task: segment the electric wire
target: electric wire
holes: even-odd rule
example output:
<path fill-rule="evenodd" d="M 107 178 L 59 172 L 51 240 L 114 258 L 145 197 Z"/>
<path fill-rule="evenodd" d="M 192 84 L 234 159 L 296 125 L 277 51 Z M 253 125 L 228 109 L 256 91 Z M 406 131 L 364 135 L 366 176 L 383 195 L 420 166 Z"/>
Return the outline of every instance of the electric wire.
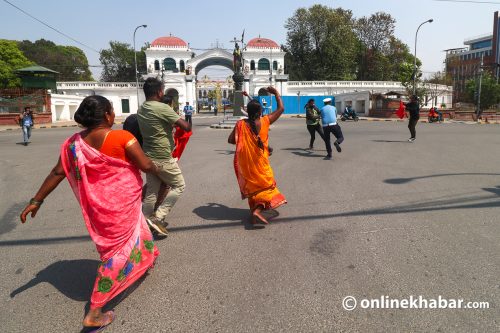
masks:
<path fill-rule="evenodd" d="M 83 43 L 53 27 L 41 20 L 32 15 L 19 7 L 15 5 L 7 0 L 2 0 L 6 3 L 10 5 L 23 13 L 28 16 L 42 24 L 51 29 L 77 43 L 97 53 L 101 53 L 99 51 Z"/>

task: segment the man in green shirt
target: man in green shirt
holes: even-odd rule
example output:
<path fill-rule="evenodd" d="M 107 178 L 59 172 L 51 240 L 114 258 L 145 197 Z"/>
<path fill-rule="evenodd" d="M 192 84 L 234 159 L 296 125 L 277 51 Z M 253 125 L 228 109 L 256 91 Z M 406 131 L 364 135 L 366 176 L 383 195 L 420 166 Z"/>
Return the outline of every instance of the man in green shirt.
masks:
<path fill-rule="evenodd" d="M 324 141 L 325 139 L 322 127 L 320 123 L 321 116 L 318 108 L 316 107 L 314 99 L 309 99 L 308 103 L 305 105 L 306 113 L 306 122 L 307 128 L 310 134 L 310 140 L 309 149 L 313 149 L 315 138 L 315 132 L 317 132 Z"/>
<path fill-rule="evenodd" d="M 142 105 L 138 112 L 138 123 L 143 139 L 143 149 L 145 153 L 157 166 L 159 170 L 158 176 L 146 174 L 147 188 L 143 204 L 143 212 L 150 227 L 162 235 L 167 235 L 166 223 L 164 220 L 173 207 L 185 188 L 185 182 L 177 162 L 173 159 L 171 154 L 174 147 L 173 130 L 173 126 L 176 125 L 188 132 L 191 131 L 191 124 L 185 121 L 168 105 L 161 102 L 164 95 L 164 86 L 162 82 L 155 78 L 148 78 L 145 82 L 143 88 L 145 94 L 146 100 Z M 164 200 L 155 211 L 154 207 L 157 200 L 158 191 L 162 183 L 164 183 L 171 188 Z"/>

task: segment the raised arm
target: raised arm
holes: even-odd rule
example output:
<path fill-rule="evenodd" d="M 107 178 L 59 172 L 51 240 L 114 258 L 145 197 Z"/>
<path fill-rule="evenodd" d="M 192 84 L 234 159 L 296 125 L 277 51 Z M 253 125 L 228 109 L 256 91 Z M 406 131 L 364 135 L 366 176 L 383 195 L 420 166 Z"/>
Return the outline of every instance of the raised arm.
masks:
<path fill-rule="evenodd" d="M 31 199 L 29 204 L 25 207 L 20 216 L 22 223 L 26 222 L 27 215 L 31 212 L 31 217 L 34 218 L 41 205 L 45 199 L 60 183 L 66 176 L 62 164 L 60 157 L 58 162 L 46 178 L 38 191 L 35 196 Z"/>
<path fill-rule="evenodd" d="M 275 96 L 277 103 L 277 109 L 270 114 L 269 115 L 270 124 L 274 123 L 281 115 L 284 111 L 284 108 L 283 103 L 281 97 L 279 93 L 274 87 L 270 86 L 267 89 L 267 91 Z"/>

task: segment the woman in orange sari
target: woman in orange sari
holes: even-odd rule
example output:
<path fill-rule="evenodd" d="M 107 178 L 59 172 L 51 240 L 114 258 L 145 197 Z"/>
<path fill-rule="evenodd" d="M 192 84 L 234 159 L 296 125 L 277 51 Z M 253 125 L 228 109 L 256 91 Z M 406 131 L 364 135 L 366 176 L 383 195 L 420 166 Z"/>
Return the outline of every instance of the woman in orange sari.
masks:
<path fill-rule="evenodd" d="M 252 215 L 252 224 L 260 223 L 268 224 L 268 222 L 261 212 L 268 209 L 274 209 L 286 203 L 285 197 L 281 194 L 276 185 L 273 172 L 269 160 L 269 151 L 268 140 L 269 126 L 273 123 L 280 117 L 284 110 L 282 100 L 277 90 L 273 87 L 268 87 L 266 91 L 275 95 L 277 103 L 277 109 L 269 115 L 262 117 L 262 107 L 258 101 L 252 99 L 247 105 L 248 119 L 238 121 L 228 139 L 228 142 L 236 145 L 236 150 L 234 160 L 234 167 L 240 190 L 243 199 L 247 198 Z"/>
<path fill-rule="evenodd" d="M 111 323 L 115 317 L 113 311 L 102 312 L 103 307 L 113 298 L 122 292 L 140 278 L 152 266 L 159 252 L 153 242 L 153 238 L 143 215 L 141 198 L 142 186 L 141 170 L 147 173 L 158 173 L 155 164 L 145 155 L 135 137 L 127 131 L 111 129 L 115 116 L 111 103 L 105 98 L 97 95 L 85 97 L 75 114 L 75 121 L 85 127 L 84 131 L 75 134 L 64 142 L 57 165 L 51 171 L 38 191 L 20 215 L 21 221 L 25 224 L 28 213 L 34 218 L 45 198 L 59 185 L 62 180 L 67 179 L 81 207 L 82 214 L 89 233 L 100 255 L 101 262 L 98 266 L 96 279 L 90 300 L 90 309 L 83 321 L 83 326 L 90 328 L 101 328 Z"/>

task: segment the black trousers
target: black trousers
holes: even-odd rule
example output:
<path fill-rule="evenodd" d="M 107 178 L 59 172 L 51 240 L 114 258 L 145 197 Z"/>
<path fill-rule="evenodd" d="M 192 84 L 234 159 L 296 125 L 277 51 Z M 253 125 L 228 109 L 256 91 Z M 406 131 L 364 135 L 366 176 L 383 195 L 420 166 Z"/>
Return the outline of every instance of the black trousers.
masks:
<path fill-rule="evenodd" d="M 419 117 L 410 117 L 408 127 L 410 131 L 411 137 L 412 138 L 416 138 L 416 129 L 415 129 L 417 122 L 418 124 Z"/>
<path fill-rule="evenodd" d="M 192 125 L 192 115 L 185 115 L 185 121 L 191 123 Z"/>
<path fill-rule="evenodd" d="M 334 124 L 336 125 L 327 126 L 323 127 L 324 132 L 326 149 L 329 156 L 330 154 L 331 156 L 332 150 L 330 140 L 330 133 L 334 135 L 336 139 L 336 143 L 341 144 L 344 140 L 344 139 L 341 128 L 338 124 Z"/>
<path fill-rule="evenodd" d="M 310 142 L 309 147 L 312 148 L 315 140 L 315 133 L 318 132 L 318 133 L 322 139 L 323 140 L 325 140 L 325 136 L 324 135 L 323 130 L 320 124 L 319 123 L 315 125 L 307 125 L 307 128 L 310 134 Z"/>

